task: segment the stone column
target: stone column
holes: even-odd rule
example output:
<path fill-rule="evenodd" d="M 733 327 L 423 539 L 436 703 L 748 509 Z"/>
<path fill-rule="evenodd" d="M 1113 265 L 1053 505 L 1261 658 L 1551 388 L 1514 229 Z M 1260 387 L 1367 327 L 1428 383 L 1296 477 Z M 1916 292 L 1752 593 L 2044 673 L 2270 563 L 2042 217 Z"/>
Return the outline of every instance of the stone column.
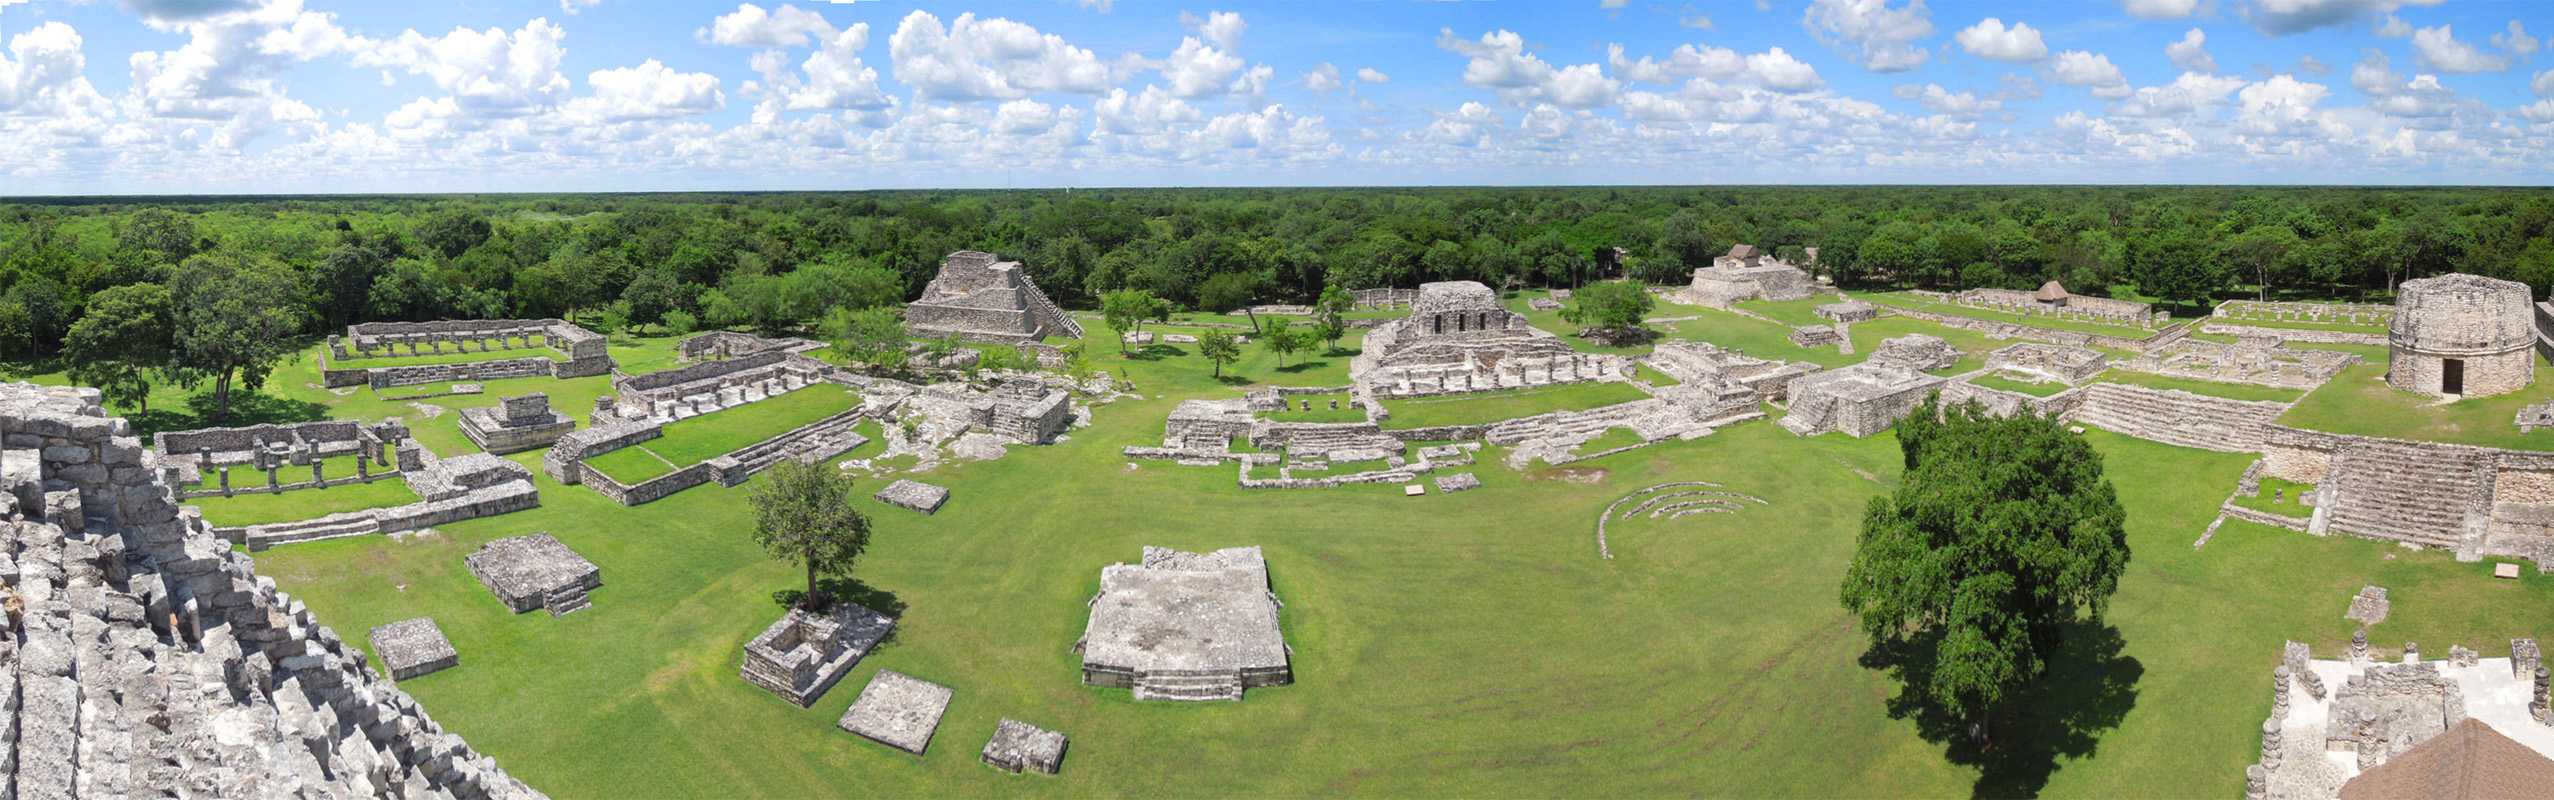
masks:
<path fill-rule="evenodd" d="M 324 474 L 324 460 L 313 459 L 310 463 L 312 470 L 312 481 L 320 488 L 324 488 L 326 485 Z"/>
<path fill-rule="evenodd" d="M 2416 643 L 2407 641 L 2404 646 L 2402 659 L 2402 663 L 2409 664 L 2416 664 L 2420 662 L 2420 654 Z"/>
<path fill-rule="evenodd" d="M 280 466 L 270 463 L 265 469 L 269 490 L 280 490 L 279 470 Z"/>
<path fill-rule="evenodd" d="M 232 492 L 229 469 L 228 467 L 220 467 L 218 471 L 219 486 L 221 494 L 226 497 L 231 496 Z"/>
<path fill-rule="evenodd" d="M 2274 705 L 2272 716 L 2273 720 L 2284 720 L 2288 713 L 2291 677 L 2289 669 L 2283 664 L 2273 669 L 2274 685 Z"/>
<path fill-rule="evenodd" d="M 2246 768 L 2246 800 L 2265 800 L 2267 796 L 2267 779 L 2266 770 L 2260 765 L 2251 765 Z"/>
<path fill-rule="evenodd" d="M 2541 723 L 2554 724 L 2554 719 L 2548 719 L 2548 698 L 2549 672 L 2548 668 L 2540 664 L 2535 671 L 2529 710 L 2532 717 Z"/>
<path fill-rule="evenodd" d="M 2261 763 L 2267 768 L 2275 768 L 2280 765 L 2284 757 L 2282 743 L 2282 725 L 2280 719 L 2268 719 L 2262 724 L 2261 751 Z"/>
<path fill-rule="evenodd" d="M 368 482 L 370 475 L 370 460 L 360 457 L 355 460 L 357 476 L 360 482 Z"/>
<path fill-rule="evenodd" d="M 2369 650 L 2366 632 L 2364 628 L 2355 632 L 2349 652 L 2349 660 L 2355 664 L 2364 666 L 2369 659 Z"/>

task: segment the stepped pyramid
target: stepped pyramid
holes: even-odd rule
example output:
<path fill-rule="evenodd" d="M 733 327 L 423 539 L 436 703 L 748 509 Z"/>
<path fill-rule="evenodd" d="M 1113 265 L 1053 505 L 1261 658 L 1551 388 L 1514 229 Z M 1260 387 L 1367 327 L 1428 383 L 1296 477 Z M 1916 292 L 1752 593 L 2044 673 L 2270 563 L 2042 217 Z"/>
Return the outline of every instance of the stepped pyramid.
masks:
<path fill-rule="evenodd" d="M 906 308 L 906 331 L 918 337 L 954 336 L 970 340 L 1009 343 L 1031 342 L 1051 336 L 1080 338 L 1083 331 L 1039 290 L 1019 262 L 1001 261 L 993 254 L 971 250 L 954 252 L 945 258 L 937 276 L 928 284 L 922 296 Z"/>

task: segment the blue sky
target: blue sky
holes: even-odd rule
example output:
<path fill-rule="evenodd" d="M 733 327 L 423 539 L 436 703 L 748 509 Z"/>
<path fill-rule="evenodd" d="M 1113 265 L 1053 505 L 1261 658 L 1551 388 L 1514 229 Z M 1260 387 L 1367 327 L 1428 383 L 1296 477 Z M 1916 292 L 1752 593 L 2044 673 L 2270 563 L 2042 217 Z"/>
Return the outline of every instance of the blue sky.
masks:
<path fill-rule="evenodd" d="M 2554 27 L 2554 3 L 2507 0 L 2090 0 L 2037 4 L 1868 0 L 1187 3 L 1144 0 L 682 2 L 579 0 L 345 3 L 328 0 L 0 0 L 0 194 L 524 191 L 1162 185 L 1757 183 L 2548 183 L 2554 162 L 2554 54 L 2539 53 Z"/>

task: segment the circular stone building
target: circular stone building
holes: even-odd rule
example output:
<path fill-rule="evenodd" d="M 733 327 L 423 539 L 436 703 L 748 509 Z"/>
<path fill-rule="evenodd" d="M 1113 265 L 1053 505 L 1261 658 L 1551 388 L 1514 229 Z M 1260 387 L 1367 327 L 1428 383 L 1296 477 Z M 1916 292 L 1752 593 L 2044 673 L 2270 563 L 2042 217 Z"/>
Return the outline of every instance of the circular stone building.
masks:
<path fill-rule="evenodd" d="M 2397 388 L 2422 393 L 2479 397 L 2507 393 L 2529 386 L 2533 376 L 2535 335 L 2530 308 L 2531 294 L 2525 284 L 2467 274 L 2450 274 L 2401 283 L 2390 335 L 2391 361 L 2386 381 Z"/>

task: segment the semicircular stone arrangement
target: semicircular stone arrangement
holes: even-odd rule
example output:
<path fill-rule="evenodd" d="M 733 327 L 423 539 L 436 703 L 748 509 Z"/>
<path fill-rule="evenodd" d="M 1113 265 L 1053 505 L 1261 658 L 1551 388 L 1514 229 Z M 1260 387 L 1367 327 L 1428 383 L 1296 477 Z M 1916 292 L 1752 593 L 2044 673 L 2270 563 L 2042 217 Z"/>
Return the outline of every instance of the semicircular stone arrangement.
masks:
<path fill-rule="evenodd" d="M 1724 489 L 1720 484 L 1704 481 L 1680 481 L 1655 484 L 1626 494 L 1611 503 L 1601 512 L 1597 521 L 1596 541 L 1602 558 L 1612 559 L 1607 536 L 1609 523 L 1643 516 L 1655 520 L 1672 520 L 1699 514 L 1739 512 L 1749 503 L 1769 507 L 1769 502 L 1756 496 Z"/>

